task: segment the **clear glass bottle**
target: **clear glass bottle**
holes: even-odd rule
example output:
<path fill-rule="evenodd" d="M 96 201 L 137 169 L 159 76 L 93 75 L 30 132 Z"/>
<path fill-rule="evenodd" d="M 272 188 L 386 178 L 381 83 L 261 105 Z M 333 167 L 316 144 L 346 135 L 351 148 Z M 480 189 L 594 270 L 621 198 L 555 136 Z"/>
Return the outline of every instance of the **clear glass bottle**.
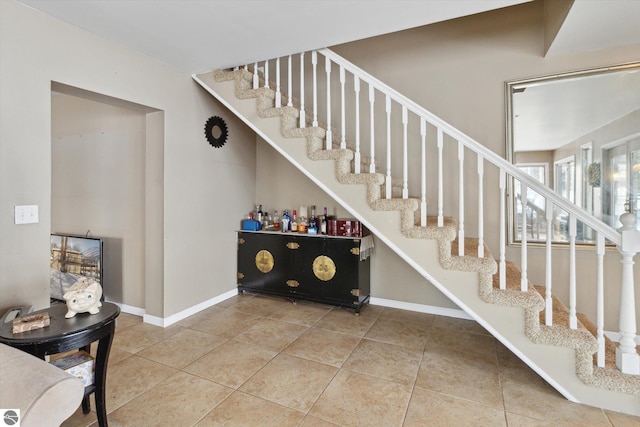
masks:
<path fill-rule="evenodd" d="M 321 234 L 326 235 L 327 235 L 328 228 L 328 224 L 327 207 L 324 207 L 323 212 L 323 214 L 321 218 L 320 229 Z"/>
<path fill-rule="evenodd" d="M 281 223 L 281 231 L 284 232 L 288 232 L 290 229 L 290 217 L 287 210 L 285 209 L 282 216 Z"/>
<path fill-rule="evenodd" d="M 292 215 L 290 225 L 290 230 L 293 232 L 297 232 L 298 223 L 297 212 L 295 209 L 292 211 Z"/>
<path fill-rule="evenodd" d="M 304 234 L 307 233 L 307 224 L 306 217 L 302 216 L 298 222 L 298 224 L 297 229 L 298 233 Z"/>
<path fill-rule="evenodd" d="M 277 230 L 279 230 L 281 225 L 281 220 L 277 210 L 274 210 L 273 216 L 272 219 L 272 223 L 273 227 Z"/>

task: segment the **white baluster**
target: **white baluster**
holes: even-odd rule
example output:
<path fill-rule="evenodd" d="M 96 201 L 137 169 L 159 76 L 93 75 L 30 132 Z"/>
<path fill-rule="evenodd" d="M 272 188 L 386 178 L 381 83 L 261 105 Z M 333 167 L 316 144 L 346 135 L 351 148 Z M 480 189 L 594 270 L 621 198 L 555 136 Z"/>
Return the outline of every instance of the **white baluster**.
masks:
<path fill-rule="evenodd" d="M 444 227 L 443 202 L 443 141 L 444 137 L 442 128 L 438 128 L 437 131 L 438 164 L 438 200 L 437 217 L 438 227 Z"/>
<path fill-rule="evenodd" d="M 392 196 L 392 188 L 391 165 L 391 100 L 388 94 L 386 97 L 386 108 L 385 108 L 387 120 L 386 139 L 386 180 L 385 182 L 386 186 L 386 190 L 385 195 L 386 199 L 390 199 Z"/>
<path fill-rule="evenodd" d="M 499 260 L 499 286 L 502 290 L 506 289 L 506 211 L 506 172 L 502 169 L 500 169 L 499 179 L 500 197 L 500 237 Z"/>
<path fill-rule="evenodd" d="M 325 63 L 327 94 L 327 126 L 325 138 L 326 140 L 326 144 L 325 148 L 328 150 L 332 150 L 332 140 L 331 117 L 331 92 L 330 88 L 331 76 L 331 62 L 330 58 L 325 56 Z"/>
<path fill-rule="evenodd" d="M 483 228 L 484 230 L 483 207 L 483 187 L 484 165 L 484 158 L 479 154 L 477 154 L 478 170 L 478 257 L 483 259 L 484 255 L 484 235 Z"/>
<path fill-rule="evenodd" d="M 300 103 L 299 128 L 306 128 L 306 117 L 304 101 L 305 101 L 304 73 L 304 51 L 300 55 Z"/>
<path fill-rule="evenodd" d="M 527 214 L 528 194 L 528 190 L 527 185 L 523 182 L 521 182 L 521 209 L 522 213 L 521 218 L 521 291 L 526 292 L 528 289 L 527 266 L 527 222 L 526 218 Z"/>
<path fill-rule="evenodd" d="M 354 157 L 355 173 L 361 173 L 361 164 L 360 141 L 360 79 L 354 74 L 354 81 L 355 103 L 355 141 L 356 147 Z"/>
<path fill-rule="evenodd" d="M 280 108 L 282 106 L 281 99 L 280 76 L 280 58 L 276 58 L 276 87 L 275 102 L 275 106 L 276 108 Z"/>
<path fill-rule="evenodd" d="M 604 326 L 604 267 L 605 239 L 603 233 L 597 233 L 596 253 L 597 255 L 597 313 L 596 317 L 597 337 L 598 347 L 597 360 L 597 364 L 600 368 L 605 366 L 605 349 Z"/>
<path fill-rule="evenodd" d="M 258 68 L 258 64 L 256 61 L 254 64 L 253 83 L 253 89 L 255 89 L 259 88 L 259 83 Z"/>
<path fill-rule="evenodd" d="M 421 214 L 420 225 L 424 228 L 427 224 L 427 200 L 426 196 L 427 192 L 427 185 L 426 162 L 426 120 L 421 117 L 420 120 L 420 129 L 422 150 L 421 161 Z"/>
<path fill-rule="evenodd" d="M 269 77 L 269 61 L 267 60 L 265 60 L 264 71 L 264 87 L 266 88 L 270 88 Z"/>
<path fill-rule="evenodd" d="M 458 150 L 459 172 L 459 215 L 458 248 L 458 256 L 464 256 L 464 234 L 465 236 L 464 227 L 464 146 L 461 141 L 458 141 Z"/>
<path fill-rule="evenodd" d="M 552 287 L 552 249 L 553 233 L 552 229 L 553 221 L 553 206 L 550 200 L 545 200 L 546 213 L 545 211 L 546 219 L 546 254 L 545 277 L 545 324 L 548 326 L 552 326 L 553 322 L 553 310 Z"/>
<path fill-rule="evenodd" d="M 317 80 L 317 51 L 312 51 L 312 65 L 313 87 L 313 119 L 312 126 L 317 128 L 318 124 L 318 100 L 317 87 L 318 89 Z"/>
<path fill-rule="evenodd" d="M 345 90 L 345 85 L 346 81 L 345 70 L 341 64 L 340 69 L 340 73 L 341 95 L 341 137 L 340 148 L 345 150 L 346 146 L 346 121 Z"/>
<path fill-rule="evenodd" d="M 369 173 L 376 173 L 375 164 L 375 127 L 374 114 L 375 94 L 375 90 L 372 84 L 369 84 L 369 91 L 370 113 L 370 158 Z"/>
<path fill-rule="evenodd" d="M 245 64 L 243 68 L 244 68 L 244 71 L 248 71 L 248 64 Z"/>
<path fill-rule="evenodd" d="M 640 249 L 640 243 L 639 232 L 635 229 L 636 225 L 636 219 L 635 214 L 630 213 L 626 213 L 620 216 L 620 221 L 623 225 L 620 230 L 622 235 L 622 245 L 617 248 L 622 256 L 622 277 L 619 322 L 620 341 L 616 353 L 616 365 L 623 373 L 627 374 L 640 375 L 640 357 L 636 350 L 635 336 L 636 332 L 636 323 L 633 268 L 634 263 L 633 258 Z"/>
<path fill-rule="evenodd" d="M 287 106 L 291 107 L 292 105 L 293 107 L 292 98 L 292 93 L 293 95 L 292 88 L 292 57 L 290 54 L 288 57 L 288 88 L 288 93 L 287 95 L 288 99 Z"/>
<path fill-rule="evenodd" d="M 569 315 L 569 325 L 571 329 L 577 329 L 576 302 L 576 252 L 576 245 L 577 223 L 576 219 L 574 215 L 569 215 L 569 242 L 570 246 L 569 251 Z"/>
<path fill-rule="evenodd" d="M 403 133 L 403 186 L 402 195 L 403 199 L 408 199 L 408 112 L 406 106 L 403 106 L 402 111 Z"/>

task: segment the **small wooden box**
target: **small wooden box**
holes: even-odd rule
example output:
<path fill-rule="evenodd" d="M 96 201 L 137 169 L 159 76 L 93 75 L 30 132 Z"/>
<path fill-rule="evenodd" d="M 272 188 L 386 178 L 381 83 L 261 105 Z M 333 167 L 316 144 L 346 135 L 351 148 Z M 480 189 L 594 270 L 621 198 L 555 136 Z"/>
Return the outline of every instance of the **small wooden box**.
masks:
<path fill-rule="evenodd" d="M 40 329 L 46 327 L 50 326 L 50 318 L 48 313 L 41 313 L 17 318 L 13 320 L 12 329 L 12 333 L 16 334 L 21 333 L 32 330 Z"/>

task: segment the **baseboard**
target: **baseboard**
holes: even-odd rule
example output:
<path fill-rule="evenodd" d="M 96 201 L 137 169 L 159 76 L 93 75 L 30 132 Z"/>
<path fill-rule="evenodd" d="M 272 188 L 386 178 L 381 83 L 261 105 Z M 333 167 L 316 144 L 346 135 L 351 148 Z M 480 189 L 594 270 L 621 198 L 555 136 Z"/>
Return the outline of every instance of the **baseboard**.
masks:
<path fill-rule="evenodd" d="M 457 318 L 472 320 L 472 319 L 467 313 L 462 310 L 428 305 L 412 303 L 374 297 L 370 297 L 370 304 L 374 305 L 400 309 L 411 311 Z"/>
<path fill-rule="evenodd" d="M 143 322 L 162 327 L 167 327 L 205 309 L 215 305 L 236 295 L 237 295 L 237 287 L 229 291 L 186 309 L 170 316 L 163 318 L 146 314 L 143 315 Z"/>

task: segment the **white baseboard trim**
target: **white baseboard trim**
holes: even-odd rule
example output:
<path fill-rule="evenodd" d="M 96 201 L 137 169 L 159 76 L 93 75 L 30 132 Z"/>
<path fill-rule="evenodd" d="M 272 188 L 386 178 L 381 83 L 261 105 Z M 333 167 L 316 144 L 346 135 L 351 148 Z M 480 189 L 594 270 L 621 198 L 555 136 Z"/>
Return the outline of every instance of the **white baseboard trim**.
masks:
<path fill-rule="evenodd" d="M 411 311 L 457 318 L 471 320 L 473 319 L 463 310 L 420 304 L 412 303 L 374 297 L 370 297 L 370 304 L 375 305 L 406 310 Z"/>
<path fill-rule="evenodd" d="M 162 327 L 167 327 L 186 318 L 232 297 L 238 294 L 236 287 L 229 291 L 186 309 L 170 316 L 163 318 L 146 314 L 143 315 L 143 322 Z"/>

